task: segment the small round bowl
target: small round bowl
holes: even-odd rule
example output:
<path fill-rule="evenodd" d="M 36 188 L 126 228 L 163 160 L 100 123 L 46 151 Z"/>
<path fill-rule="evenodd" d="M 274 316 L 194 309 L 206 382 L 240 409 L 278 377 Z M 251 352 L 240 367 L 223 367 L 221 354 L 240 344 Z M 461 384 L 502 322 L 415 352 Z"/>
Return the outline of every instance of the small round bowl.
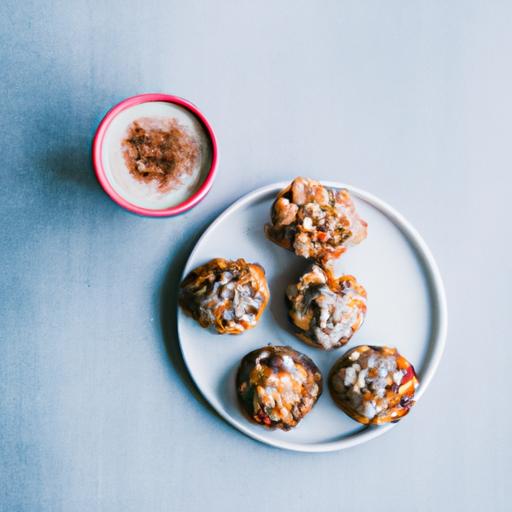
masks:
<path fill-rule="evenodd" d="M 180 97 L 164 94 L 141 94 L 125 99 L 109 110 L 97 128 L 93 141 L 92 150 L 92 162 L 97 179 L 104 190 L 117 204 L 131 212 L 144 216 L 163 217 L 177 215 L 185 212 L 197 205 L 207 194 L 211 188 L 217 171 L 218 155 L 218 148 L 216 138 L 212 127 L 208 121 L 195 105 Z M 176 205 L 161 209 L 152 209 L 136 205 L 126 199 L 114 189 L 108 178 L 103 165 L 102 148 L 106 133 L 113 119 L 124 110 L 139 104 L 148 102 L 166 102 L 175 104 L 189 111 L 200 121 L 211 144 L 211 164 L 209 169 L 197 191 L 184 201 Z"/>

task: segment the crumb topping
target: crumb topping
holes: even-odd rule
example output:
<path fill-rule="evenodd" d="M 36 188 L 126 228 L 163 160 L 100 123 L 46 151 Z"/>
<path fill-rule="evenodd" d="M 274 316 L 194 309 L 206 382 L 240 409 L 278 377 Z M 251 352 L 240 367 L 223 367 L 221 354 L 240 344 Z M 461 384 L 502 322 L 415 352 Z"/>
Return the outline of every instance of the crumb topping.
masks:
<path fill-rule="evenodd" d="M 273 205 L 271 215 L 272 223 L 266 226 L 267 235 L 271 240 L 305 258 L 312 258 L 325 263 L 340 256 L 347 248 L 360 242 L 366 237 L 367 225 L 356 213 L 354 204 L 347 190 L 343 189 L 339 190 L 327 189 L 314 180 L 303 178 L 296 178 L 290 186 L 281 191 Z"/>

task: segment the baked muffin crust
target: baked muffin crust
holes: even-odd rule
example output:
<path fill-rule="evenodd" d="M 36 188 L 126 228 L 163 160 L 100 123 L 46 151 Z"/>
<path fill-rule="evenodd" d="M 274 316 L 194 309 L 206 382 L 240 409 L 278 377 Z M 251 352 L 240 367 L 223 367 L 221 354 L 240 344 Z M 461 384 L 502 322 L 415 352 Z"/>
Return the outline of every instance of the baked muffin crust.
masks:
<path fill-rule="evenodd" d="M 361 345 L 350 350 L 337 360 L 329 373 L 329 389 L 332 397 L 337 405 L 347 414 L 360 423 L 378 425 L 397 421 L 407 414 L 414 403 L 414 395 L 419 383 L 413 367 L 395 348 Z"/>
<path fill-rule="evenodd" d="M 367 223 L 359 217 L 355 210 L 354 204 L 347 190 L 343 189 L 339 190 L 329 189 L 312 179 L 298 177 L 288 186 L 279 193 L 271 208 L 271 223 L 266 225 L 265 229 L 267 237 L 272 241 L 302 257 L 313 259 L 324 264 L 331 260 L 338 258 L 349 247 L 360 243 L 367 235 Z"/>
<path fill-rule="evenodd" d="M 268 346 L 252 351 L 242 359 L 236 378 L 236 385 L 239 402 L 243 411 L 250 420 L 271 429 L 278 428 L 286 431 L 296 426 L 306 414 L 308 414 L 322 393 L 322 376 L 320 370 L 309 357 L 287 346 Z"/>
<path fill-rule="evenodd" d="M 243 259 L 231 260 L 216 258 L 205 264 L 198 267 L 190 272 L 180 285 L 179 303 L 185 312 L 191 316 L 203 327 L 213 327 L 219 334 L 239 334 L 256 325 L 269 300 L 269 291 L 263 268 L 257 264 L 247 262 Z"/>
<path fill-rule="evenodd" d="M 300 277 L 298 283 L 290 285 L 287 290 L 286 295 L 289 308 L 289 317 L 296 329 L 297 336 L 310 345 L 325 350 L 331 350 L 346 344 L 363 323 L 367 308 L 367 295 L 365 290 L 353 276 L 347 275 L 335 278 L 329 270 L 325 270 L 314 264 L 311 270 Z"/>

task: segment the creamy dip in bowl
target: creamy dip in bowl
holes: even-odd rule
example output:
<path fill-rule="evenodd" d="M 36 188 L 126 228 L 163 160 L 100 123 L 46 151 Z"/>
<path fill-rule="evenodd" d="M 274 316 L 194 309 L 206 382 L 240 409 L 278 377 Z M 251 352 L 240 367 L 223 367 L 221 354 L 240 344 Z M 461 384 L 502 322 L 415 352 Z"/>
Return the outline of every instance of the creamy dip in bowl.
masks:
<path fill-rule="evenodd" d="M 201 201 L 211 188 L 216 170 L 218 155 L 216 139 L 210 124 L 199 110 L 189 102 L 179 97 L 160 94 L 143 94 L 126 99 L 109 111 L 98 127 L 93 143 L 93 163 L 96 176 L 107 194 L 121 206 L 132 212 L 148 216 L 170 216 L 185 212 Z"/>

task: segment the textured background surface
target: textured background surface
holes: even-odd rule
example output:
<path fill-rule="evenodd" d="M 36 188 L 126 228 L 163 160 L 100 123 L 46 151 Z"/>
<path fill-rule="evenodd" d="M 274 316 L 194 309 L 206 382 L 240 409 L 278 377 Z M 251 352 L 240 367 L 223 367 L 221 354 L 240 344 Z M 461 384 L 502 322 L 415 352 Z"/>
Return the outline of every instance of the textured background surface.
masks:
<path fill-rule="evenodd" d="M 28 2 L 3 1 L 0 6 L 1 116 L 2 130 L 0 273 L 0 507 L 1 511 L 282 510 L 507 510 L 511 496 L 512 450 L 510 444 L 509 370 L 512 353 L 509 328 L 511 273 L 510 219 L 512 86 L 512 3 L 505 1 L 415 2 L 251 2 L 88 1 Z M 348 182 L 380 195 L 407 216 L 426 238 L 443 272 L 449 301 L 450 323 L 447 350 L 436 378 L 413 415 L 378 441 L 343 452 L 319 455 L 289 453 L 263 446 L 239 434 L 211 412 L 191 390 L 165 318 L 171 308 L 178 275 L 195 238 L 221 210 L 239 196 L 259 186 L 300 174 Z M 215 126 L 222 151 L 220 174 L 212 192 L 199 207 L 179 218 L 159 220 L 136 217 L 118 208 L 97 186 L 89 164 L 89 145 L 97 123 L 110 105 L 133 93 L 154 91 L 176 93 L 197 103 Z"/>

